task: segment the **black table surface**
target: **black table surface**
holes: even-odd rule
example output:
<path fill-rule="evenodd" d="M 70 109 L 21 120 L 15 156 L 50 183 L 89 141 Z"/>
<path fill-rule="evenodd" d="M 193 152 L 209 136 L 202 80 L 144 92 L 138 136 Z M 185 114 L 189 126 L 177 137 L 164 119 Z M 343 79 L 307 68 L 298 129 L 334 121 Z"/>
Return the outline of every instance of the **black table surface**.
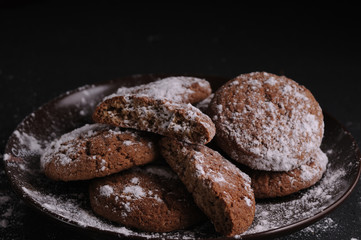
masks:
<path fill-rule="evenodd" d="M 223 76 L 231 79 L 239 74 L 256 71 L 265 71 L 289 77 L 309 88 L 324 109 L 350 130 L 359 145 L 361 138 L 361 93 L 360 76 L 361 58 L 359 45 L 361 41 L 359 36 L 360 26 L 352 8 L 316 9 L 309 7 L 248 7 L 241 5 L 216 5 L 156 4 L 122 5 L 104 1 L 101 5 L 93 4 L 80 5 L 40 1 L 26 1 L 0 2 L 0 88 L 3 92 L 0 96 L 0 147 L 1 159 L 8 138 L 22 119 L 43 104 L 64 92 L 85 85 L 134 74 L 153 73 L 186 74 Z M 1 162 L 0 167 L 0 239 L 83 239 L 84 234 L 42 215 L 28 206 L 11 190 Z M 359 182 L 355 189 L 343 204 L 324 218 L 309 227 L 278 239 L 361 239 L 361 191 Z"/>

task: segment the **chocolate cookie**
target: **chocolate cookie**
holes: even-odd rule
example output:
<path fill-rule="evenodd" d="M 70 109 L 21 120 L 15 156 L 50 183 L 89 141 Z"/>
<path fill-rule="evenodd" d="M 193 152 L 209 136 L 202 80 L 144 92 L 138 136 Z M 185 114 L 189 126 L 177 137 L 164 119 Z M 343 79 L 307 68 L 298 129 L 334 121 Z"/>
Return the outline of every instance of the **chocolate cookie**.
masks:
<path fill-rule="evenodd" d="M 227 236 L 232 236 L 243 233 L 251 224 L 254 218 L 255 210 L 255 201 L 250 178 L 234 165 L 224 158 L 217 152 L 203 145 L 193 145 L 168 138 L 164 138 L 160 140 L 161 153 L 170 166 L 177 174 L 192 195 L 196 204 L 208 217 L 212 222 L 217 232 Z"/>
<path fill-rule="evenodd" d="M 324 127 L 322 110 L 310 91 L 288 78 L 264 72 L 255 72 L 247 74 L 243 74 L 228 82 L 216 91 L 209 108 L 210 114 L 216 126 L 217 131 L 216 140 L 219 146 L 233 159 L 254 169 L 270 171 L 289 171 L 306 163 L 315 151 L 320 147 L 323 136 Z"/>
<path fill-rule="evenodd" d="M 137 132 L 132 130 L 121 130 L 118 128 L 113 128 L 100 124 L 89 124 L 65 134 L 55 140 L 47 147 L 44 153 L 41 157 L 41 165 L 45 175 L 54 180 L 70 181 L 77 180 L 85 180 L 97 177 L 101 177 L 127 169 L 134 166 L 141 165 L 151 162 L 157 158 L 158 153 L 155 142 L 157 138 L 146 133 Z"/>
<path fill-rule="evenodd" d="M 317 149 L 314 153 L 309 162 L 293 170 L 286 172 L 277 172 L 265 171 L 253 170 L 249 169 L 244 171 L 251 177 L 252 181 L 252 187 L 256 198 L 269 198 L 286 196 L 311 186 L 318 182 L 322 177 L 323 173 L 325 172 L 328 161 L 327 155 L 323 153 L 321 149 Z"/>
<path fill-rule="evenodd" d="M 91 206 L 95 213 L 107 219 L 121 224 L 125 226 L 148 232 L 167 232 L 175 230 L 185 229 L 200 222 L 205 219 L 203 214 L 194 203 L 191 196 L 177 176 L 169 167 L 162 166 L 147 166 L 140 168 L 136 168 L 103 178 L 93 180 L 89 187 L 89 191 Z"/>
<path fill-rule="evenodd" d="M 148 96 L 128 95 L 118 96 L 107 99 L 98 105 L 93 115 L 94 122 L 110 124 L 110 125 L 147 131 L 166 136 L 173 137 L 180 140 L 192 143 L 206 144 L 215 136 L 215 126 L 209 117 L 196 108 L 189 104 L 176 103 L 167 99 L 156 99 Z"/>
<path fill-rule="evenodd" d="M 150 83 L 128 88 L 126 87 L 119 88 L 116 93 L 105 98 L 108 99 L 116 96 L 131 95 L 146 96 L 155 99 L 166 99 L 174 101 L 172 102 L 185 103 L 196 103 L 208 97 L 212 93 L 211 87 L 209 82 L 204 79 L 194 77 L 178 76 L 174 76 L 161 79 Z"/>

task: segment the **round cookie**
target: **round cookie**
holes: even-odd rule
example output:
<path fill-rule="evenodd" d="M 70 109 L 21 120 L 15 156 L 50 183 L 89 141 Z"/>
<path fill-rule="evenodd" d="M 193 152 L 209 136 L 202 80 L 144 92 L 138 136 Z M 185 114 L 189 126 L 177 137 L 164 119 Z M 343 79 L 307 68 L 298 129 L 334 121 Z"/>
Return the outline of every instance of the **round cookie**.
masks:
<path fill-rule="evenodd" d="M 280 172 L 262 171 L 249 169 L 244 171 L 251 177 L 252 181 L 252 187 L 256 198 L 269 198 L 286 196 L 312 186 L 320 180 L 326 170 L 328 159 L 325 153 L 323 153 L 321 149 L 317 149 L 308 163 L 301 166 L 293 170 L 286 172 Z"/>
<path fill-rule="evenodd" d="M 324 127 L 322 110 L 310 91 L 288 78 L 264 72 L 254 72 L 247 74 L 243 74 L 229 81 L 216 91 L 209 108 L 209 112 L 216 127 L 217 132 L 216 137 L 217 144 L 233 159 L 253 169 L 271 171 L 289 171 L 307 162 L 315 151 L 320 147 L 323 136 Z"/>
<path fill-rule="evenodd" d="M 162 138 L 160 142 L 160 150 L 162 155 L 170 166 L 177 174 L 192 195 L 194 200 L 197 205 L 208 217 L 214 225 L 216 231 L 226 236 L 234 236 L 243 233 L 252 223 L 255 213 L 255 200 L 249 176 L 243 172 L 217 152 L 203 145 L 194 145 L 168 138 Z"/>
<path fill-rule="evenodd" d="M 155 142 L 157 137 L 142 132 L 138 132 L 131 130 L 122 130 L 118 128 L 114 128 L 101 124 L 88 124 L 63 135 L 58 139 L 54 140 L 46 149 L 41 157 L 41 166 L 46 176 L 54 180 L 70 181 L 79 180 L 85 180 L 105 176 L 127 169 L 131 167 L 145 164 L 153 161 L 157 158 L 158 154 Z"/>
<path fill-rule="evenodd" d="M 134 228 L 142 231 L 155 232 L 168 232 L 176 230 L 185 229 L 200 222 L 206 218 L 194 203 L 190 195 L 175 173 L 165 166 L 146 166 L 141 168 L 135 168 L 113 175 L 104 178 L 94 179 L 89 186 L 89 192 L 91 207 L 96 214 L 107 219 L 121 224 L 127 227 Z"/>

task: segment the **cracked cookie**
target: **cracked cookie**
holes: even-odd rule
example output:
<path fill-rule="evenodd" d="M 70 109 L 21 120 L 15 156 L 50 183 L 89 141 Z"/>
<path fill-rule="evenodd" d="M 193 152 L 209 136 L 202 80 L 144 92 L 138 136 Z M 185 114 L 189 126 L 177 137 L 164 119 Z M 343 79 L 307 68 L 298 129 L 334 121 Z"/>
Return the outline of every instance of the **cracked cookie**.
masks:
<path fill-rule="evenodd" d="M 287 172 L 262 171 L 258 170 L 246 169 L 240 168 L 244 171 L 251 177 L 252 181 L 252 186 L 256 198 L 266 198 L 281 197 L 286 196 L 299 191 L 306 188 L 310 187 L 315 184 L 321 179 L 323 175 L 326 170 L 328 159 L 325 153 L 323 153 L 321 149 L 315 150 L 315 152 L 307 163 L 297 168 Z"/>
<path fill-rule="evenodd" d="M 254 218 L 255 212 L 255 201 L 250 179 L 248 175 L 244 173 L 234 165 L 223 157 L 217 152 L 203 145 L 194 145 L 168 138 L 162 138 L 160 142 L 160 150 L 162 155 L 184 184 L 189 192 L 191 193 L 196 204 L 212 222 L 217 232 L 227 236 L 234 236 L 243 233 L 251 224 Z"/>
<path fill-rule="evenodd" d="M 155 133 L 191 143 L 205 144 L 211 141 L 215 134 L 215 127 L 212 121 L 208 116 L 204 114 L 198 109 L 190 104 L 177 103 L 167 99 L 154 99 L 156 98 L 140 95 L 124 95 L 122 96 L 117 96 L 107 99 L 98 105 L 94 112 L 93 117 L 93 121 L 121 127 L 132 128 Z"/>
<path fill-rule="evenodd" d="M 232 159 L 257 170 L 276 171 L 289 171 L 305 164 L 316 150 L 320 147 L 323 136 L 324 128 L 323 116 L 321 108 L 309 90 L 288 78 L 264 72 L 252 72 L 254 73 L 243 74 L 229 81 L 216 91 L 208 110 L 216 127 L 217 133 L 215 139 L 220 148 L 228 154 Z"/>
<path fill-rule="evenodd" d="M 92 210 L 98 215 L 104 218 L 138 230 L 152 232 L 167 232 L 184 229 L 194 225 L 205 219 L 203 214 L 194 203 L 191 196 L 177 176 L 169 167 L 161 166 L 149 166 L 139 167 L 106 177 L 93 180 L 89 187 L 89 193 Z"/>
<path fill-rule="evenodd" d="M 46 176 L 54 180 L 69 181 L 91 179 L 97 177 L 101 177 L 127 169 L 131 167 L 145 164 L 154 161 L 158 155 L 155 142 L 156 137 L 146 133 L 109 127 L 101 124 L 88 124 L 63 135 L 58 139 L 54 140 L 46 149 L 41 157 L 41 166 Z"/>

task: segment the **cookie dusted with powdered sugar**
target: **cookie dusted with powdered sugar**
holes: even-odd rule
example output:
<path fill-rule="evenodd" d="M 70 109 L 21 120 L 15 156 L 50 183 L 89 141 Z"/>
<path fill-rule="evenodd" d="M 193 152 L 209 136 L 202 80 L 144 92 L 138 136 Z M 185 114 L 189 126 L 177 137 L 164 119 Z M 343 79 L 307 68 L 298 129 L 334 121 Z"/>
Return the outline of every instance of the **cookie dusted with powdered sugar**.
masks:
<path fill-rule="evenodd" d="M 107 99 L 98 105 L 93 115 L 94 122 L 103 123 L 126 128 L 131 128 L 156 133 L 165 136 L 171 137 L 191 143 L 205 144 L 211 141 L 215 134 L 215 128 L 214 124 L 210 118 L 199 110 L 190 104 L 177 103 L 167 99 L 158 99 L 142 95 L 125 95 L 121 96 L 116 96 Z"/>
<path fill-rule="evenodd" d="M 216 91 L 209 108 L 209 113 L 216 126 L 217 132 L 216 139 L 219 146 L 233 159 L 253 169 L 271 171 L 289 171 L 305 164 L 320 146 L 323 137 L 324 127 L 322 110 L 310 91 L 288 78 L 264 72 L 256 72 L 247 74 L 243 74 L 228 82 Z"/>
<path fill-rule="evenodd" d="M 256 198 L 270 198 L 286 196 L 312 186 L 318 182 L 322 177 L 327 168 L 328 159 L 325 153 L 324 154 L 320 148 L 314 152 L 309 162 L 293 170 L 286 172 L 281 172 L 263 171 L 248 169 L 242 169 L 252 178 L 252 186 Z"/>
<path fill-rule="evenodd" d="M 141 85 L 133 87 L 123 87 L 118 89 L 116 93 L 106 97 L 105 100 L 116 96 L 131 95 L 146 96 L 155 99 L 168 99 L 180 103 L 196 103 L 208 97 L 212 92 L 210 84 L 207 80 L 199 78 L 194 77 L 182 76 L 174 76 L 165 78 L 156 81 Z"/>
<path fill-rule="evenodd" d="M 104 218 L 121 224 L 127 227 L 134 228 L 142 231 L 155 232 L 168 232 L 176 230 L 186 229 L 206 219 L 205 216 L 194 203 L 191 196 L 177 176 L 169 167 L 161 166 L 147 166 L 140 168 L 135 168 L 103 178 L 93 180 L 89 187 L 89 192 L 91 207 L 96 214 Z"/>
<path fill-rule="evenodd" d="M 227 236 L 234 236 L 242 233 L 250 226 L 254 218 L 255 210 L 255 201 L 250 179 L 248 175 L 244 173 L 234 165 L 224 158 L 217 152 L 203 145 L 194 145 L 168 138 L 163 138 L 160 142 L 160 149 L 161 153 L 167 162 L 177 174 L 188 190 L 192 195 L 195 202 L 198 206 L 212 222 L 217 232 Z"/>
<path fill-rule="evenodd" d="M 41 165 L 46 176 L 54 180 L 70 181 L 91 179 L 97 177 L 101 177 L 127 169 L 131 167 L 145 164 L 151 162 L 157 158 L 158 154 L 155 142 L 157 137 L 146 133 L 139 132 L 132 130 L 123 130 L 100 124 L 88 124 L 63 135 L 58 139 L 54 140 L 46 149 L 41 158 Z"/>

